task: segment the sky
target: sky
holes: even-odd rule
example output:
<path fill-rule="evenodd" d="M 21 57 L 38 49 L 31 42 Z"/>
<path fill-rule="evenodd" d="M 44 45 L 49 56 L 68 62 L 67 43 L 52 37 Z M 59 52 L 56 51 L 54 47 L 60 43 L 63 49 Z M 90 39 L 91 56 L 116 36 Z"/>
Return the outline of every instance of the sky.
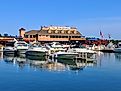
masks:
<path fill-rule="evenodd" d="M 99 32 L 101 31 L 104 35 L 105 38 L 108 38 L 108 34 L 110 34 L 112 39 L 121 39 L 121 0 L 0 0 L 0 33 L 2 34 L 7 33 L 10 35 L 18 35 L 18 30 L 22 27 L 26 29 L 26 31 L 28 31 L 34 29 L 40 29 L 41 26 L 47 26 L 51 25 L 58 26 L 74 26 L 78 28 L 78 32 L 79 30 L 82 34 L 83 35 L 89 37 L 100 37 Z"/>

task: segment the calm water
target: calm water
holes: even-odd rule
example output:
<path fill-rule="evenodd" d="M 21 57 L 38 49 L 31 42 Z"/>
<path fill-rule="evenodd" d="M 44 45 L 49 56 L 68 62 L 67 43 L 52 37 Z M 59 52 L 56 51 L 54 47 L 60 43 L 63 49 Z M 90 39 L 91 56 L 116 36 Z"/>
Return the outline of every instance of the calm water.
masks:
<path fill-rule="evenodd" d="M 69 66 L 68 65 L 60 64 L 60 63 L 44 65 L 36 65 L 39 61 L 29 60 L 24 58 L 4 57 L 4 59 L 1 52 L 0 55 L 0 91 L 63 91 L 61 90 L 68 91 L 113 91 L 121 91 L 121 54 L 116 54 L 110 53 L 112 54 L 105 53 L 107 54 L 100 53 L 98 54 L 98 58 L 96 63 L 83 64 L 83 68 L 79 70 L 70 70 Z M 41 60 L 42 64 L 46 64 L 46 62 Z"/>

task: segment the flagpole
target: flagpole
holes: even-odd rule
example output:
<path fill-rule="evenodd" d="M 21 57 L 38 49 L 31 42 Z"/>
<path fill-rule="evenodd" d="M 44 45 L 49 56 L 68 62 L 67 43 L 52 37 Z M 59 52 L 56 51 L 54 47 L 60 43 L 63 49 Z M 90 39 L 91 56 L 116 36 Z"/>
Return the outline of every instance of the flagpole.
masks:
<path fill-rule="evenodd" d="M 102 41 L 104 38 L 104 36 L 102 32 L 101 31 L 100 29 L 100 34 Z"/>
<path fill-rule="evenodd" d="M 109 43 L 110 41 L 111 35 L 109 34 L 108 33 Z"/>

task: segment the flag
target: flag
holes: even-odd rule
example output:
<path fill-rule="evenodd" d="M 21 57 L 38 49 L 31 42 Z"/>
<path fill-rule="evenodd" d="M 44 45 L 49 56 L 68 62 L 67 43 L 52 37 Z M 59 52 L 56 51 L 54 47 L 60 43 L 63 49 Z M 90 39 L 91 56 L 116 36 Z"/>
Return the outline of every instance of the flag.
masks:
<path fill-rule="evenodd" d="M 109 40 L 111 37 L 111 35 L 109 33 L 108 36 Z"/>
<path fill-rule="evenodd" d="M 102 39 L 104 36 L 102 32 L 100 30 L 100 35 Z"/>

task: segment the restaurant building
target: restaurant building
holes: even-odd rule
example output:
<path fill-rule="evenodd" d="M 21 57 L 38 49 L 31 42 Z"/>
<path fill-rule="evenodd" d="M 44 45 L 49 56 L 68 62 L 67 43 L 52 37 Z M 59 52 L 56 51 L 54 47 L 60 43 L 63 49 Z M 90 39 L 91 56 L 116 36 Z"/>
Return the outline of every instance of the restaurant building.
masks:
<path fill-rule="evenodd" d="M 36 41 L 34 40 L 41 42 L 55 42 L 53 41 L 58 42 L 62 42 L 77 41 L 82 41 L 86 40 L 84 36 L 82 36 L 82 34 L 76 29 L 78 28 L 73 27 L 64 26 L 66 27 L 55 26 L 46 26 L 48 27 L 44 26 L 40 26 L 42 27 L 38 30 L 34 30 L 28 31 L 26 32 L 24 28 L 19 29 L 19 37 L 20 35 L 23 39 L 24 37 L 24 40 L 29 41 Z"/>

